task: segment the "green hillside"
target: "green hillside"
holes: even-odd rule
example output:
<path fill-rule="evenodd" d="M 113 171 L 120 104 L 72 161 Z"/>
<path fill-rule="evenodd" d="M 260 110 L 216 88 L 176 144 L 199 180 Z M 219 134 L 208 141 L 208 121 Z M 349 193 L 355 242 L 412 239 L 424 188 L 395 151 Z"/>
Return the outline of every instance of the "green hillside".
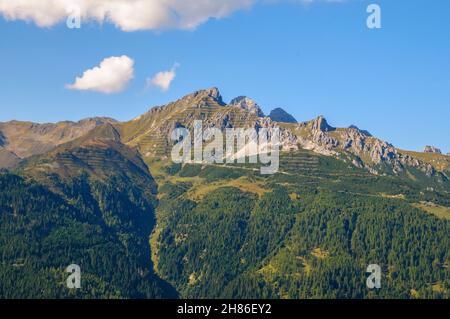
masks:
<path fill-rule="evenodd" d="M 103 128 L 90 136 L 64 145 L 47 154 L 24 161 L 15 173 L 0 173 L 0 283 L 0 297 L 5 298 L 172 298 L 178 295 L 171 286 L 154 274 L 150 256 L 149 237 L 154 225 L 154 214 L 156 185 L 146 166 L 134 151 L 114 140 L 111 128 Z M 65 283 L 68 274 L 63 271 L 71 264 L 79 264 L 82 272 L 82 290 L 68 290 Z"/>
<path fill-rule="evenodd" d="M 175 286 L 182 297 L 190 298 L 449 298 L 449 221 L 417 208 L 416 202 L 427 201 L 449 206 L 449 192 L 424 192 L 426 186 L 405 179 L 371 176 L 364 171 L 352 168 L 344 169 L 339 161 L 319 158 L 313 170 L 309 168 L 311 160 L 305 162 L 304 170 L 299 169 L 300 163 L 295 163 L 296 169 L 270 177 L 258 176 L 253 170 L 203 166 L 186 166 L 173 175 L 156 175 L 158 182 L 162 183 L 159 206 L 157 210 L 158 226 L 152 237 L 154 252 L 153 258 L 158 260 L 158 274 Z M 377 292 L 368 290 L 365 285 L 366 266 L 373 263 L 379 264 L 383 270 L 383 289 Z M 149 165 L 159 171 L 167 169 L 155 163 Z M 240 183 L 231 184 L 237 177 Z M 281 161 L 291 161 L 288 156 Z"/>

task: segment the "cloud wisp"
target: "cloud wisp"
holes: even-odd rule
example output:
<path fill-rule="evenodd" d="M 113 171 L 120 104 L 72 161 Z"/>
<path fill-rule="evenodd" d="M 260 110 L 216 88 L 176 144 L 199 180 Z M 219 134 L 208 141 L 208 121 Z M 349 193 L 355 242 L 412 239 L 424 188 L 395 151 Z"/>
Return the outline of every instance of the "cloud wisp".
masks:
<path fill-rule="evenodd" d="M 179 63 L 175 63 L 170 70 L 166 71 L 162 71 L 153 76 L 153 78 L 147 79 L 147 87 L 154 86 L 159 88 L 160 89 L 164 92 L 168 91 L 169 90 L 172 83 L 176 76 L 176 72 L 177 68 L 181 65 Z"/>
<path fill-rule="evenodd" d="M 86 70 L 81 77 L 77 77 L 74 83 L 66 85 L 66 88 L 73 90 L 90 91 L 98 92 L 107 94 L 116 93 L 123 91 L 134 76 L 134 61 L 126 55 L 118 57 L 110 57 L 103 60 L 99 66 Z"/>

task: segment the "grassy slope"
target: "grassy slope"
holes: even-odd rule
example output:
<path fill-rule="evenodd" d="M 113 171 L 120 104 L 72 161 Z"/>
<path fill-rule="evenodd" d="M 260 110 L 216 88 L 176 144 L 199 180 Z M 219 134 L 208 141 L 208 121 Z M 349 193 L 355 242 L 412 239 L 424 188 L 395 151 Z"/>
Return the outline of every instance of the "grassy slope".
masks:
<path fill-rule="evenodd" d="M 425 211 L 438 217 L 443 219 L 450 220 L 450 207 L 446 207 L 427 202 L 421 202 L 413 205 L 413 206 Z"/>

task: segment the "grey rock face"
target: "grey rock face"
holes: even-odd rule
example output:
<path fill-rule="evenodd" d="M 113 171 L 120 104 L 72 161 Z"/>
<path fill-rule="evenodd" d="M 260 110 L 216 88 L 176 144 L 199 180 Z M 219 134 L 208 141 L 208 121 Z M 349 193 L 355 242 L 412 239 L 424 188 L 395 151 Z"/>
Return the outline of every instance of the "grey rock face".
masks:
<path fill-rule="evenodd" d="M 424 152 L 427 153 L 433 153 L 442 154 L 441 150 L 439 148 L 432 146 L 427 146 L 424 148 Z"/>
<path fill-rule="evenodd" d="M 335 128 L 329 125 L 327 121 L 323 116 L 319 116 L 319 117 L 309 123 L 309 125 L 312 129 L 313 130 L 324 132 L 328 132 L 335 131 Z"/>
<path fill-rule="evenodd" d="M 225 102 L 224 104 L 223 99 L 219 90 L 217 87 L 215 87 L 205 90 L 198 91 L 193 94 L 195 98 L 210 98 L 216 102 L 221 105 L 225 105 Z"/>
<path fill-rule="evenodd" d="M 253 100 L 245 96 L 239 96 L 231 101 L 229 105 L 233 107 L 236 107 L 249 112 L 249 113 L 257 115 L 259 117 L 264 117 L 264 113 L 263 112 L 257 103 Z"/>
<path fill-rule="evenodd" d="M 399 152 L 393 145 L 372 136 L 367 132 L 354 127 L 346 129 L 336 129 L 329 125 L 325 119 L 321 116 L 314 120 L 298 124 L 297 128 L 301 133 L 297 135 L 298 141 L 301 147 L 327 156 L 332 156 L 338 158 L 347 157 L 351 154 L 350 161 L 354 166 L 366 169 L 374 174 L 379 174 L 378 169 L 383 167 L 389 169 L 396 174 L 404 171 L 406 167 L 413 167 L 418 169 L 429 176 L 434 176 L 436 172 L 435 168 L 431 165 L 423 162 L 407 154 Z M 356 160 L 352 157 L 356 155 Z"/>

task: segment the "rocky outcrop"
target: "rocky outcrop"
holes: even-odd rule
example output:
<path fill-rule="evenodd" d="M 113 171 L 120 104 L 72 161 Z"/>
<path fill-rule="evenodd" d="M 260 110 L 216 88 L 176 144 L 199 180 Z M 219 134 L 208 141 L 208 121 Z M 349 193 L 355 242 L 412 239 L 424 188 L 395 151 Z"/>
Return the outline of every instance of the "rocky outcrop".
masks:
<path fill-rule="evenodd" d="M 192 103 L 196 101 L 205 101 L 209 99 L 217 103 L 222 106 L 223 106 L 227 105 L 223 102 L 223 99 L 219 90 L 216 86 L 212 88 L 204 90 L 200 90 L 189 95 L 184 97 L 181 101 L 184 103 Z"/>
<path fill-rule="evenodd" d="M 361 168 L 365 168 L 373 174 L 379 174 L 380 169 L 384 171 L 388 170 L 396 174 L 403 172 L 406 167 L 413 167 L 421 171 L 428 176 L 432 176 L 436 174 L 436 170 L 433 165 L 424 162 L 412 156 L 400 151 L 392 145 L 379 139 L 375 138 L 369 133 L 354 126 L 348 128 L 337 129 L 329 125 L 324 117 L 321 116 L 311 121 L 301 123 L 297 125 L 298 132 L 296 142 L 303 148 L 324 155 L 343 159 L 347 159 L 355 166 Z M 286 132 L 284 136 L 289 136 Z"/>
<path fill-rule="evenodd" d="M 354 129 L 367 136 L 372 136 L 371 133 L 366 130 L 362 130 L 358 128 L 358 127 L 354 125 L 350 125 L 349 128 L 350 129 Z"/>
<path fill-rule="evenodd" d="M 384 162 L 387 162 L 396 157 L 396 151 L 395 147 L 390 144 L 375 138 L 373 138 L 358 129 L 350 129 L 342 132 L 341 135 L 345 142 L 343 144 L 343 149 L 361 157 L 365 158 L 369 157 L 371 162 L 377 164 Z"/>
<path fill-rule="evenodd" d="M 231 101 L 229 105 L 229 106 L 236 107 L 242 110 L 249 112 L 250 114 L 254 114 L 258 116 L 259 117 L 264 117 L 264 113 L 263 112 L 257 103 L 253 100 L 245 96 L 239 96 Z"/>
<path fill-rule="evenodd" d="M 442 154 L 441 150 L 439 148 L 432 146 L 426 146 L 424 149 L 424 153 L 431 153 Z"/>
<path fill-rule="evenodd" d="M 335 131 L 336 129 L 328 124 L 327 120 L 322 116 L 320 116 L 315 119 L 311 121 L 301 123 L 297 126 L 300 128 L 305 128 L 314 131 L 328 132 Z"/>
<path fill-rule="evenodd" d="M 319 117 L 313 120 L 307 122 L 299 123 L 295 128 L 301 132 L 298 136 L 298 140 L 301 147 L 305 149 L 310 150 L 323 155 L 330 156 L 336 156 L 339 154 L 333 149 L 339 146 L 340 142 L 336 139 L 328 134 L 328 132 L 332 132 L 336 129 L 329 125 L 326 120 L 323 116 L 319 116 Z"/>
<path fill-rule="evenodd" d="M 281 108 L 277 108 L 271 111 L 269 116 L 273 121 L 285 123 L 298 123 L 296 119 L 290 114 Z"/>

